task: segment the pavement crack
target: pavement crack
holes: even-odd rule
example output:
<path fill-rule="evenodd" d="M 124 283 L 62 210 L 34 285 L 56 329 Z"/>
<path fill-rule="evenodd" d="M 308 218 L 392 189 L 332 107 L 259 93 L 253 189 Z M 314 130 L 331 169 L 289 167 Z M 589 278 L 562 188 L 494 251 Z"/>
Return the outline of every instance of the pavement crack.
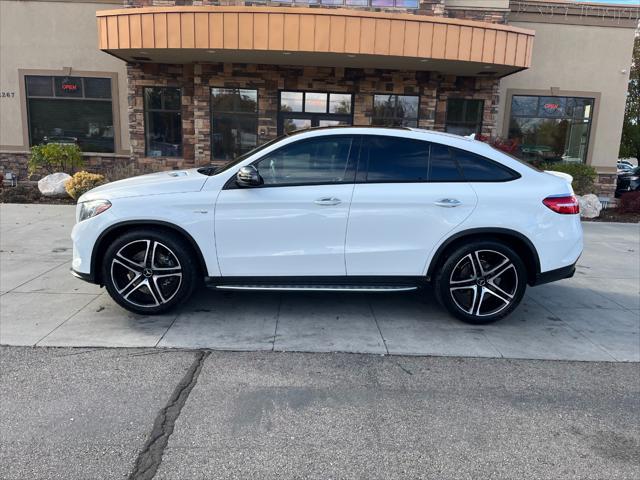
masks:
<path fill-rule="evenodd" d="M 129 480 L 151 480 L 157 472 L 162 461 L 162 457 L 181 411 L 197 381 L 205 360 L 211 353 L 200 351 L 187 371 L 174 390 L 166 405 L 156 416 L 152 430 L 146 443 L 138 455 L 133 470 L 129 476 Z"/>

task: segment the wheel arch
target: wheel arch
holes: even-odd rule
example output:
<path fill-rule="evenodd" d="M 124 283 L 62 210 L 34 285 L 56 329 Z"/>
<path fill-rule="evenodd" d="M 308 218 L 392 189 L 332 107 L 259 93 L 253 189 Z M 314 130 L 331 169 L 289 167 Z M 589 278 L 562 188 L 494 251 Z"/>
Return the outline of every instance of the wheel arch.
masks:
<path fill-rule="evenodd" d="M 431 280 L 439 267 L 447 259 L 447 254 L 462 245 L 473 240 L 494 240 L 501 241 L 515 250 L 523 261 L 527 269 L 527 278 L 529 285 L 533 284 L 540 273 L 540 262 L 537 250 L 531 241 L 524 235 L 514 230 L 499 228 L 475 228 L 458 232 L 450 237 L 438 247 L 431 261 L 427 270 L 427 279 Z"/>
<path fill-rule="evenodd" d="M 110 226 L 101 233 L 94 245 L 91 256 L 91 262 L 90 279 L 93 283 L 102 284 L 101 271 L 98 264 L 99 260 L 103 255 L 111 241 L 121 233 L 135 229 L 149 227 L 161 230 L 170 231 L 177 234 L 184 239 L 196 255 L 197 262 L 202 273 L 206 276 L 208 271 L 205 260 L 200 248 L 195 240 L 186 230 L 179 226 L 168 222 L 156 220 L 129 220 L 116 223 Z"/>

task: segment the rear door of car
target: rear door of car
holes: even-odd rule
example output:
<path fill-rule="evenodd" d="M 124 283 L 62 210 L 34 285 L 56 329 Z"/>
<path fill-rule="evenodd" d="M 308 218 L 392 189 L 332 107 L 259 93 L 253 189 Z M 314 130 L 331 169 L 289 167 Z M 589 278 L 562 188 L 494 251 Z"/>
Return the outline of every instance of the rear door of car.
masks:
<path fill-rule="evenodd" d="M 459 225 L 471 214 L 477 203 L 476 193 L 463 178 L 461 171 L 447 146 L 399 136 L 368 135 L 363 137 L 357 176 L 350 209 L 345 246 L 346 269 L 349 276 L 420 276 L 425 272 L 427 256 L 444 236 Z"/>

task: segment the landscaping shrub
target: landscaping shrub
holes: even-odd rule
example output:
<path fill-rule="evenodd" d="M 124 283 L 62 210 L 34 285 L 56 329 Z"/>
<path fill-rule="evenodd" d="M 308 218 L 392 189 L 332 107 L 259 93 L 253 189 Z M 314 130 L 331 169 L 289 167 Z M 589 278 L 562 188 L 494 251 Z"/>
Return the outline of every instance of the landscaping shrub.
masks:
<path fill-rule="evenodd" d="M 85 171 L 75 173 L 66 183 L 65 186 L 66 191 L 73 199 L 77 200 L 84 193 L 102 184 L 106 183 L 105 177 L 103 175 L 90 173 Z"/>
<path fill-rule="evenodd" d="M 640 191 L 634 191 L 625 193 L 620 197 L 618 206 L 617 210 L 621 213 L 640 214 Z"/>
<path fill-rule="evenodd" d="M 31 148 L 31 155 L 28 162 L 28 170 L 30 175 L 37 173 L 39 170 L 43 170 L 50 174 L 56 172 L 64 172 L 71 173 L 77 168 L 83 167 L 83 160 L 81 151 L 78 145 L 72 144 L 49 143 L 51 144 L 36 145 Z"/>
<path fill-rule="evenodd" d="M 542 169 L 556 171 L 566 173 L 572 176 L 573 178 L 572 186 L 576 194 L 581 195 L 589 194 L 594 192 L 594 183 L 597 176 L 597 172 L 593 167 L 580 163 L 547 163 L 542 166 Z"/>

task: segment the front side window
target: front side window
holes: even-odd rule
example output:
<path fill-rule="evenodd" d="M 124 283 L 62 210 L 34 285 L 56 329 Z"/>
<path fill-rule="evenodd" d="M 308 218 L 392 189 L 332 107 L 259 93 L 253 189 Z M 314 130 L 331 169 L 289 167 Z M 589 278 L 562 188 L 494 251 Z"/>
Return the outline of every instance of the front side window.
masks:
<path fill-rule="evenodd" d="M 84 152 L 115 152 L 113 119 L 113 110 L 110 78 L 77 77 L 65 76 L 25 76 L 30 146 L 46 143 L 76 143 Z"/>
<path fill-rule="evenodd" d="M 546 96 L 513 95 L 511 103 L 511 113 L 509 123 L 508 137 L 517 144 L 516 155 L 525 160 L 535 162 L 561 161 L 573 163 L 586 161 L 594 106 L 595 102 L 594 98 Z"/>
<path fill-rule="evenodd" d="M 351 136 L 333 136 L 299 141 L 285 146 L 277 150 L 255 164 L 264 181 L 265 186 L 329 184 L 349 182 L 353 181 L 354 171 L 351 160 L 354 141 Z"/>
<path fill-rule="evenodd" d="M 146 157 L 178 157 L 182 155 L 182 133 L 181 110 L 181 92 L 179 88 L 169 87 L 153 87 L 144 89 L 145 123 Z"/>
<path fill-rule="evenodd" d="M 395 126 L 418 127 L 418 122 L 419 100 L 419 96 L 404 95 L 387 94 L 383 95 L 374 95 L 374 100 L 372 121 L 372 125 L 377 126 L 386 126 L 391 127 Z"/>
<path fill-rule="evenodd" d="M 428 176 L 428 166 L 429 144 L 426 142 L 398 137 L 366 136 L 362 144 L 367 148 L 368 163 L 367 176 L 367 182 L 415 182 L 426 181 Z"/>
<path fill-rule="evenodd" d="M 212 157 L 217 160 L 230 160 L 253 149 L 257 145 L 258 115 L 258 92 L 254 89 L 230 88 L 211 88 L 212 135 Z"/>
<path fill-rule="evenodd" d="M 448 99 L 447 104 L 445 131 L 451 133 L 464 136 L 472 134 L 480 134 L 482 127 L 482 121 L 484 105 L 484 101 L 480 100 L 466 99 Z"/>

